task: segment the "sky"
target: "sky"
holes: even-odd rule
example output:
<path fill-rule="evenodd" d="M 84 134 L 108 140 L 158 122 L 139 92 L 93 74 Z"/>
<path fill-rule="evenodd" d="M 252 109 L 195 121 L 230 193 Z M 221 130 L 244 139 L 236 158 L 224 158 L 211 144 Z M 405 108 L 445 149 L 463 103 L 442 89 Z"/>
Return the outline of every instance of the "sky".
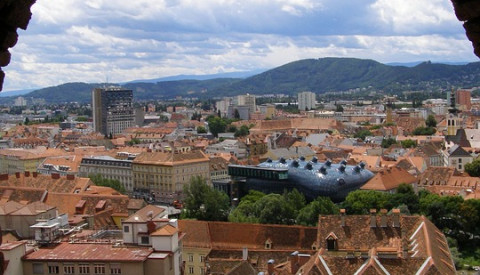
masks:
<path fill-rule="evenodd" d="M 197 75 L 269 69 L 300 59 L 332 57 L 350 57 L 375 60 L 383 63 L 425 61 L 440 62 L 475 62 L 479 60 L 473 53 L 471 42 L 467 39 L 461 22 L 456 19 L 451 0 L 192 0 L 38 0 L 32 7 L 32 18 L 26 31 L 19 30 L 19 40 L 16 46 L 10 50 L 12 54 L 11 64 L 3 69 L 6 73 L 4 91 L 54 86 L 69 82 L 118 83 L 139 79 L 150 79 L 183 74 Z"/>

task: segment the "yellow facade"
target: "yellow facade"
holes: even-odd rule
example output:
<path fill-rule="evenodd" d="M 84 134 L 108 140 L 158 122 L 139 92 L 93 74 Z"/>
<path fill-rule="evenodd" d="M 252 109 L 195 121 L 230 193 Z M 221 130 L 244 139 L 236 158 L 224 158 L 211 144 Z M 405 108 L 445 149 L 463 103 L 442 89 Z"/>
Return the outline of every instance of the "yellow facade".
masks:
<path fill-rule="evenodd" d="M 204 275 L 205 267 L 205 259 L 210 252 L 210 249 L 206 248 L 189 248 L 183 247 L 182 257 L 185 262 L 185 275 Z"/>

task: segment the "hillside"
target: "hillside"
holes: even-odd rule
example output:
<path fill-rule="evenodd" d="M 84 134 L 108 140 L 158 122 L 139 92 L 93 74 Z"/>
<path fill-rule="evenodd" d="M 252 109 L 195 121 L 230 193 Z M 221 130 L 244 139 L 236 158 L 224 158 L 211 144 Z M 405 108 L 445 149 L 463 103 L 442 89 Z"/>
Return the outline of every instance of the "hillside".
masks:
<path fill-rule="evenodd" d="M 464 65 L 449 65 L 424 62 L 412 67 L 386 65 L 375 61 L 350 58 L 323 58 L 296 61 L 244 79 L 238 78 L 222 78 L 203 80 L 191 80 L 163 81 L 154 83 L 140 82 L 125 83 L 123 86 L 134 91 L 135 100 L 152 100 L 172 98 L 176 96 L 205 98 L 219 96 L 229 96 L 246 93 L 260 94 L 281 93 L 293 95 L 300 91 L 308 90 L 318 93 L 323 93 L 329 91 L 339 91 L 370 86 L 382 90 L 393 92 L 454 87 L 461 87 L 466 88 L 480 86 L 480 62 L 471 63 Z M 92 88 L 104 85 L 81 83 L 68 83 L 61 85 L 37 90 L 30 93 L 24 97 L 43 98 L 48 102 L 53 103 L 74 101 L 81 102 L 89 102 Z M 4 98 L 1 102 L 14 99 Z"/>

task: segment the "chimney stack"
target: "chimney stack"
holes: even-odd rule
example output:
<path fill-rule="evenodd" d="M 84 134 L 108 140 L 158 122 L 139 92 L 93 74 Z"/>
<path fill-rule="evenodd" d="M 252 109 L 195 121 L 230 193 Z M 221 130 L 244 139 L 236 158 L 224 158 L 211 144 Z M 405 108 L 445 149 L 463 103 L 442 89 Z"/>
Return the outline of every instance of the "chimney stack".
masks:
<path fill-rule="evenodd" d="M 346 226 L 345 217 L 346 213 L 346 209 L 340 209 L 341 221 L 341 226 L 344 227 Z"/>
<path fill-rule="evenodd" d="M 296 273 L 298 270 L 299 264 L 298 266 L 299 257 L 299 253 L 300 252 L 296 251 L 292 253 L 291 254 L 289 260 L 290 262 L 291 274 L 296 274 Z"/>
<path fill-rule="evenodd" d="M 38 174 L 37 172 L 33 172 L 32 174 L 34 178 L 36 178 Z"/>
<path fill-rule="evenodd" d="M 393 227 L 400 227 L 400 209 L 397 208 L 392 210 L 393 216 Z"/>
<path fill-rule="evenodd" d="M 20 172 L 16 172 L 15 174 L 16 178 L 20 178 Z"/>
<path fill-rule="evenodd" d="M 376 209 L 370 209 L 370 226 L 371 228 L 375 228 L 376 226 Z"/>
<path fill-rule="evenodd" d="M 66 176 L 67 180 L 74 180 L 75 179 L 75 175 L 71 174 L 67 174 Z"/>
<path fill-rule="evenodd" d="M 56 173 L 52 173 L 51 176 L 52 179 L 59 179 L 60 178 L 60 174 Z"/>
<path fill-rule="evenodd" d="M 274 273 L 274 261 L 275 260 L 271 259 L 267 262 L 268 264 L 268 268 L 267 266 L 268 274 L 269 275 L 273 275 Z"/>
<path fill-rule="evenodd" d="M 30 171 L 25 171 L 24 173 L 25 177 L 29 177 L 30 175 Z"/>
<path fill-rule="evenodd" d="M 8 180 L 9 176 L 8 174 L 1 174 L 0 176 L 0 180 Z"/>
<path fill-rule="evenodd" d="M 380 210 L 381 216 L 381 227 L 387 227 L 387 213 L 388 213 L 387 209 L 382 209 Z"/>
<path fill-rule="evenodd" d="M 248 259 L 248 249 L 247 247 L 243 247 L 242 252 L 242 259 L 243 261 L 247 261 Z"/>

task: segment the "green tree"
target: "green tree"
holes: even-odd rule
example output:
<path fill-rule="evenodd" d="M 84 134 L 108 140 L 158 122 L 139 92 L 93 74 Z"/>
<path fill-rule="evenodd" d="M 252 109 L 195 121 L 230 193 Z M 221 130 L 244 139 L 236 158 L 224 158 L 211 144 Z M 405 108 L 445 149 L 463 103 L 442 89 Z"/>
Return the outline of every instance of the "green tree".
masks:
<path fill-rule="evenodd" d="M 416 147 L 416 142 L 410 139 L 405 140 L 401 141 L 401 144 L 403 148 L 411 148 Z"/>
<path fill-rule="evenodd" d="M 473 161 L 473 162 L 465 164 L 465 171 L 472 177 L 480 177 L 480 159 L 477 159 Z"/>
<path fill-rule="evenodd" d="M 391 196 L 390 203 L 391 203 L 393 207 L 398 207 L 402 205 L 403 205 L 407 206 L 410 213 L 418 213 L 420 209 L 419 203 L 419 199 L 412 186 L 409 184 L 402 183 L 397 187 L 396 192 L 396 193 Z"/>
<path fill-rule="evenodd" d="M 336 112 L 343 112 L 344 110 L 344 109 L 340 104 L 336 104 Z"/>
<path fill-rule="evenodd" d="M 363 140 L 368 136 L 372 136 L 373 135 L 372 132 L 367 129 L 363 129 L 359 131 L 354 134 L 355 139 L 356 138 L 359 138 Z"/>
<path fill-rule="evenodd" d="M 229 213 L 230 207 L 229 198 L 226 194 L 207 185 L 206 180 L 202 177 L 197 176 L 192 178 L 189 184 L 184 187 L 185 200 L 184 201 L 184 208 L 182 212 L 182 218 L 192 218 L 200 220 L 215 221 L 226 221 Z"/>
<path fill-rule="evenodd" d="M 227 124 L 225 120 L 219 117 L 215 117 L 209 117 L 208 121 L 207 119 L 209 129 L 212 134 L 216 137 L 218 137 L 218 133 L 222 133 L 225 132 L 226 126 Z"/>
<path fill-rule="evenodd" d="M 437 121 L 436 121 L 434 116 L 433 115 L 429 115 L 426 120 L 425 123 L 427 127 L 434 128 L 437 126 Z"/>
<path fill-rule="evenodd" d="M 338 207 L 332 202 L 330 198 L 326 197 L 319 197 L 313 201 L 299 211 L 296 219 L 298 224 L 308 226 L 316 226 L 318 222 L 319 216 L 320 215 L 338 214 Z"/>
<path fill-rule="evenodd" d="M 27 116 L 24 121 L 24 125 L 29 125 L 30 124 L 30 120 Z"/>
<path fill-rule="evenodd" d="M 383 208 L 390 209 L 391 205 L 389 202 L 390 194 L 385 193 L 376 191 L 366 190 L 356 190 L 348 194 L 345 200 L 342 204 L 348 213 L 353 214 L 368 214 L 370 209 L 376 209 L 377 211 Z"/>
<path fill-rule="evenodd" d="M 197 133 L 207 133 L 207 132 L 206 128 L 202 126 L 198 126 L 197 129 Z"/>
<path fill-rule="evenodd" d="M 103 177 L 99 174 L 95 174 L 93 175 L 89 175 L 89 177 L 95 185 L 109 187 L 123 194 L 126 192 L 125 188 L 120 182 L 120 181 L 112 179 L 108 179 Z"/>
<path fill-rule="evenodd" d="M 385 138 L 382 140 L 381 147 L 384 148 L 388 148 L 392 145 L 397 143 L 396 139 L 392 138 Z"/>
<path fill-rule="evenodd" d="M 264 224 L 294 224 L 295 220 L 294 212 L 285 199 L 282 195 L 272 193 L 265 196 L 255 203 L 255 211 L 260 222 Z"/>
<path fill-rule="evenodd" d="M 236 137 L 240 137 L 247 136 L 249 134 L 249 130 L 248 126 L 244 125 L 243 125 L 239 128 L 241 129 L 236 130 L 234 136 Z"/>
<path fill-rule="evenodd" d="M 414 135 L 433 135 L 436 131 L 436 129 L 432 127 L 426 127 L 420 126 L 422 127 L 418 127 L 411 133 Z"/>

